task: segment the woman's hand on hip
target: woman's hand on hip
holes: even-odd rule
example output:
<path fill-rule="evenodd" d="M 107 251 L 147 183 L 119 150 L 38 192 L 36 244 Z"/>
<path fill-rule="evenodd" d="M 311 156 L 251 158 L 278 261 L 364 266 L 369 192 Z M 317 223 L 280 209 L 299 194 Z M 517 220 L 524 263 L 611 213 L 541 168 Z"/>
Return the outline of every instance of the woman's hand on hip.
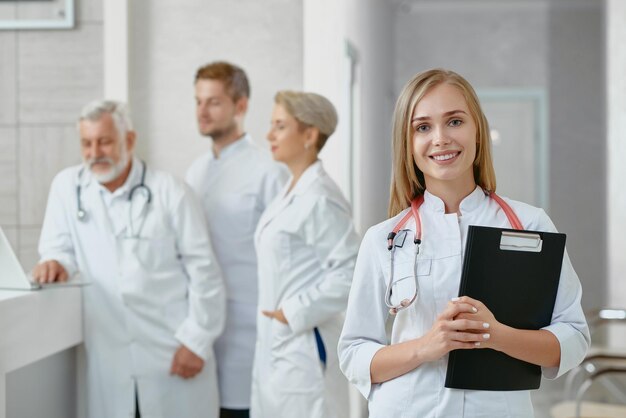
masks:
<path fill-rule="evenodd" d="M 274 319 L 286 325 L 288 325 L 288 321 L 286 318 L 282 309 L 280 309 L 273 311 L 269 311 L 263 310 L 261 311 L 263 315 L 272 319 Z"/>

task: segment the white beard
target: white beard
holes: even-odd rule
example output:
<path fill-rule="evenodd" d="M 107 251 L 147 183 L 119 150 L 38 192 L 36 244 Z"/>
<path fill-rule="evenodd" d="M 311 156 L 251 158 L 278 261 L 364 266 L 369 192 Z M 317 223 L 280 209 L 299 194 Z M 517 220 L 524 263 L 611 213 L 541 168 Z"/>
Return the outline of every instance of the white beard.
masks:
<path fill-rule="evenodd" d="M 120 155 L 120 159 L 116 165 L 112 159 L 108 157 L 87 160 L 83 163 L 91 173 L 94 178 L 101 184 L 105 184 L 117 179 L 126 167 L 129 161 L 129 156 L 126 147 L 122 146 Z M 105 172 L 95 172 L 92 170 L 92 166 L 97 163 L 108 163 L 111 168 Z"/>

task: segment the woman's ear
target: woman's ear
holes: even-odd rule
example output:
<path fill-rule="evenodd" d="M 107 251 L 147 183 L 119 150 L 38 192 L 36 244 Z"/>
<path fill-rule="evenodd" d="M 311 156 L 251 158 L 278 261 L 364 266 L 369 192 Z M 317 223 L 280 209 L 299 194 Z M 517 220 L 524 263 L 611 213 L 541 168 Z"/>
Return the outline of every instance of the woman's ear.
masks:
<path fill-rule="evenodd" d="M 306 149 L 315 148 L 316 149 L 319 138 L 320 133 L 318 128 L 314 126 L 307 127 L 305 138 Z"/>

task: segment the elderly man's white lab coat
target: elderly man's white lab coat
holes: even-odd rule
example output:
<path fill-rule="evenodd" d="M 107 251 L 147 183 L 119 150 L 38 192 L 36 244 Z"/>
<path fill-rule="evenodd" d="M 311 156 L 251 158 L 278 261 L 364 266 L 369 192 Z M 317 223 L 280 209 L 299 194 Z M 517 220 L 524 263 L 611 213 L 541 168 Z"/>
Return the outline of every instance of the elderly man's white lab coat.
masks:
<path fill-rule="evenodd" d="M 131 188 L 141 182 L 141 162 L 134 158 L 129 177 L 124 185 L 111 194 L 79 166 L 66 169 L 57 175 L 52 184 L 39 248 L 42 260 L 58 260 L 70 274 L 77 272 L 92 284 L 83 288 L 84 334 L 87 363 L 88 417 L 93 418 L 134 417 L 136 389 L 142 418 L 198 417 L 217 417 L 219 407 L 215 366 L 212 345 L 223 328 L 225 299 L 223 283 L 214 258 L 201 211 L 190 190 L 168 174 L 148 169 L 144 181 L 153 194 L 151 202 L 145 205 L 145 193 L 138 189 L 133 196 L 132 209 L 128 198 Z M 202 372 L 188 380 L 169 374 L 174 354 L 182 343 L 206 361 Z M 80 203 L 88 214 L 84 222 L 77 219 L 77 187 L 80 183 Z"/>
<path fill-rule="evenodd" d="M 215 253 L 223 275 L 227 290 L 227 317 L 224 331 L 215 344 L 221 407 L 231 409 L 249 409 L 254 347 L 256 339 L 257 273 L 257 262 L 253 242 L 254 232 L 261 215 L 283 186 L 288 177 L 286 167 L 274 162 L 268 152 L 255 145 L 250 136 L 246 136 L 222 149 L 217 159 L 211 151 L 194 161 L 187 173 L 186 180 L 198 196 L 203 207 Z"/>
<path fill-rule="evenodd" d="M 386 287 L 390 277 L 390 256 L 387 247 L 387 235 L 409 209 L 394 217 L 370 228 L 365 236 L 359 253 L 344 326 L 338 348 L 342 371 L 368 400 L 370 418 L 402 417 L 439 418 L 528 418 L 534 416 L 529 391 L 505 391 L 501 392 L 449 389 L 444 387 L 448 355 L 438 360 L 423 364 L 410 372 L 381 384 L 373 384 L 370 379 L 370 365 L 375 353 L 388 344 L 386 329 L 388 310 L 384 302 Z M 430 330 L 437 317 L 445 308 L 450 300 L 458 294 L 463 254 L 469 225 L 477 225 L 510 228 L 508 220 L 498 204 L 478 187 L 460 203 L 461 216 L 446 214 L 443 201 L 427 191 L 420 212 L 423 231 L 422 242 L 417 262 L 417 276 L 420 294 L 414 304 L 398 313 L 393 323 L 391 345 L 421 337 Z M 561 361 L 559 367 L 542 369 L 544 377 L 553 379 L 574 367 L 583 359 L 589 344 L 588 328 L 581 307 L 581 285 L 566 253 L 564 258 L 552 322 L 546 329 L 557 337 L 561 350 Z M 397 249 L 395 259 L 394 304 L 413 295 L 414 249 L 413 239 L 407 239 L 403 246 Z M 506 199 L 526 229 L 552 232 L 557 230 L 543 210 L 515 201 Z M 411 219 L 404 228 L 411 229 L 407 236 L 413 237 L 416 225 Z"/>
<path fill-rule="evenodd" d="M 353 228 L 349 206 L 336 185 L 325 172 L 320 161 L 316 162 L 304 172 L 292 191 L 287 193 L 290 180 L 282 192 L 261 217 L 255 237 L 259 269 L 259 310 L 283 310 L 289 325 L 258 314 L 258 332 L 253 377 L 251 417 L 256 418 L 341 418 L 348 417 L 348 386 L 339 369 L 336 347 L 342 324 L 359 243 L 359 239 Z"/>

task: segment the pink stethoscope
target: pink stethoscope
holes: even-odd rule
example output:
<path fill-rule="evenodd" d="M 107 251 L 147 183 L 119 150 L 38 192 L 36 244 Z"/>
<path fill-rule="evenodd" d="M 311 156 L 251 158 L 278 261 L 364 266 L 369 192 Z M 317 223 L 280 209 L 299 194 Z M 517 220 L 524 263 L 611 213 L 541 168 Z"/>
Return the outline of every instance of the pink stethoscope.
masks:
<path fill-rule="evenodd" d="M 419 288 L 419 283 L 417 277 L 417 258 L 419 254 L 422 241 L 422 231 L 421 220 L 419 210 L 424 201 L 423 195 L 414 199 L 411 203 L 411 208 L 387 236 L 387 248 L 390 252 L 390 279 L 386 289 L 385 298 L 385 303 L 392 315 L 409 306 L 418 298 Z M 395 305 L 391 302 L 392 292 L 392 287 L 394 283 L 394 257 L 396 246 L 394 240 L 397 234 L 401 229 L 412 217 L 415 221 L 415 231 L 414 242 L 415 246 L 413 276 L 415 283 L 415 291 L 411 299 L 403 299 L 399 304 Z M 486 192 L 487 195 L 497 202 L 505 214 L 513 229 L 520 230 L 524 229 L 519 219 L 510 206 L 501 198 L 493 192 Z"/>

